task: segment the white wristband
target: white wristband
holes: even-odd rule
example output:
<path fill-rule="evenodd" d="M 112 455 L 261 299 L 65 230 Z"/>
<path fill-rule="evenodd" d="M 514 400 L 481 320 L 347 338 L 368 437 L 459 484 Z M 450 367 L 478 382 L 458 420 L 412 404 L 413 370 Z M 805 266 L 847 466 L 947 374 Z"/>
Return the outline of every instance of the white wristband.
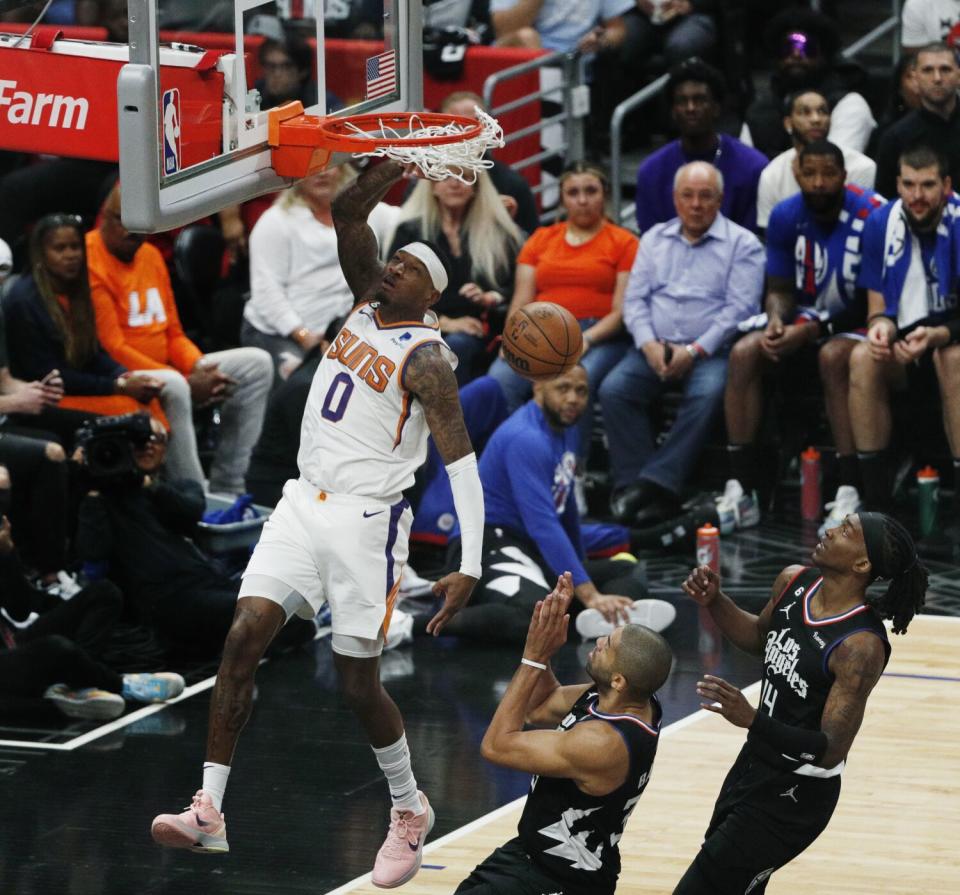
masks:
<path fill-rule="evenodd" d="M 460 573 L 478 579 L 481 575 L 481 567 L 484 519 L 484 502 L 475 453 L 470 453 L 445 467 L 448 474 L 461 534 L 461 560 Z"/>
<path fill-rule="evenodd" d="M 543 663 L 538 662 L 522 657 L 521 660 L 521 664 L 527 665 L 534 668 L 544 671 L 547 669 L 547 665 Z"/>

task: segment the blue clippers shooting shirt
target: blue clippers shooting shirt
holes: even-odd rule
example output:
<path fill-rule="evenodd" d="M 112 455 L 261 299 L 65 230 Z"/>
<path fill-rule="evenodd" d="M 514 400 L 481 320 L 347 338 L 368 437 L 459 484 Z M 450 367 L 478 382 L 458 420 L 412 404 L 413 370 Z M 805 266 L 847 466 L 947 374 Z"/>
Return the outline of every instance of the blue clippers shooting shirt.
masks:
<path fill-rule="evenodd" d="M 771 214 L 767 231 L 767 275 L 793 281 L 798 314 L 823 321 L 835 321 L 846 325 L 837 328 L 851 330 L 864 325 L 865 304 L 857 289 L 862 253 L 862 239 L 867 218 L 886 201 L 873 191 L 847 184 L 842 211 L 835 225 L 829 231 L 814 219 L 800 193 L 777 204 Z"/>
<path fill-rule="evenodd" d="M 584 569 L 579 517 L 574 496 L 574 478 L 578 437 L 576 425 L 557 433 L 550 427 L 540 407 L 532 399 L 516 411 L 494 432 L 480 458 L 479 471 L 484 494 L 486 526 L 501 526 L 534 542 L 554 575 L 570 570 L 575 587 L 590 580 Z"/>

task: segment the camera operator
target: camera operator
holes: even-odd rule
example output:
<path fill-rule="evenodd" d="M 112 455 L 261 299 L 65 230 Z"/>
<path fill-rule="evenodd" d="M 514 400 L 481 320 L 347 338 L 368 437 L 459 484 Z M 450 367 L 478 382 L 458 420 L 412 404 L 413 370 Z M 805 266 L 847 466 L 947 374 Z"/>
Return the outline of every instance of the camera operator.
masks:
<path fill-rule="evenodd" d="M 213 567 L 210 560 L 189 540 L 202 516 L 206 504 L 200 484 L 192 480 L 164 480 L 162 476 L 167 446 L 167 434 L 160 424 L 140 413 L 108 420 L 98 420 L 81 434 L 75 458 L 83 466 L 87 483 L 85 496 L 80 503 L 76 550 L 83 560 L 109 562 L 109 575 L 122 589 L 143 623 L 153 627 L 170 648 L 211 657 L 219 653 L 232 619 L 236 602 L 237 586 Z M 286 647 L 310 640 L 316 630 L 311 622 L 296 618 L 277 637 Z"/>
<path fill-rule="evenodd" d="M 183 678 L 175 674 L 119 674 L 100 661 L 122 612 L 123 597 L 117 586 L 106 579 L 97 581 L 80 590 L 67 602 L 31 585 L 24 574 L 12 536 L 11 523 L 5 514 L 0 517 L 0 713 L 33 709 L 41 697 L 52 700 L 67 716 L 85 718 L 113 717 L 123 711 L 125 698 L 140 702 L 160 701 L 178 696 L 183 688 Z M 7 470 L 0 465 L 0 494 L 9 492 L 10 479 Z"/>

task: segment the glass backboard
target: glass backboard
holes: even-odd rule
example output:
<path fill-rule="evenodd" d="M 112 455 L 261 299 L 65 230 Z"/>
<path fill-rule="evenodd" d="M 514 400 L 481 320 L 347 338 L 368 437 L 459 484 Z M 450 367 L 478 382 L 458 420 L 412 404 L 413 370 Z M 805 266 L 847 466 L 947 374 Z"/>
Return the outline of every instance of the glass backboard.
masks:
<path fill-rule="evenodd" d="M 121 71 L 118 81 L 119 144 L 123 221 L 131 229 L 150 233 L 184 224 L 260 194 L 290 185 L 271 169 L 266 127 L 269 110 L 294 99 L 301 102 L 306 112 L 317 115 L 422 109 L 421 0 L 325 0 L 223 0 L 204 5 L 191 0 L 128 0 L 130 61 Z"/>

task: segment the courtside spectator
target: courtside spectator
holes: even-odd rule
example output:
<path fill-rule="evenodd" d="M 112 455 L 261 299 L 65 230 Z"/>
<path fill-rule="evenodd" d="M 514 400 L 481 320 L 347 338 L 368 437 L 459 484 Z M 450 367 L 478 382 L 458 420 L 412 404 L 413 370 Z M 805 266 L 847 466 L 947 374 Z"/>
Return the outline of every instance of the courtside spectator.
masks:
<path fill-rule="evenodd" d="M 250 237 L 251 296 L 244 308 L 241 344 L 266 349 L 278 369 L 285 353 L 298 360 L 326 337 L 328 327 L 348 313 L 354 301 L 338 262 L 336 237 L 331 216 L 331 204 L 337 193 L 356 179 L 356 170 L 347 164 L 306 177 L 282 194 L 257 222 Z M 383 253 L 389 245 L 397 214 L 397 209 L 379 202 L 372 211 L 370 221 Z"/>
<path fill-rule="evenodd" d="M 673 184 L 676 173 L 682 166 L 694 161 L 707 161 L 721 172 L 724 182 L 722 213 L 730 220 L 748 229 L 755 230 L 758 180 L 768 160 L 762 153 L 719 131 L 718 126 L 726 89 L 722 74 L 713 67 L 697 59 L 681 63 L 671 70 L 666 91 L 671 110 L 671 118 L 681 136 L 650 155 L 641 165 L 637 172 L 636 215 L 638 228 L 643 234 L 656 224 L 672 220 L 676 214 L 673 197 Z"/>
<path fill-rule="evenodd" d="M 632 233 L 616 225 L 608 218 L 606 207 L 611 189 L 608 177 L 602 169 L 588 162 L 575 162 L 560 177 L 560 191 L 564 220 L 536 231 L 525 243 L 518 258 L 515 286 L 509 312 L 537 300 L 551 301 L 563 306 L 577 318 L 583 331 L 584 347 L 581 361 L 588 373 L 592 408 L 600 383 L 628 349 L 629 344 L 623 333 L 622 300 L 639 241 Z M 498 358 L 488 371 L 503 387 L 511 413 L 531 396 L 531 383 L 518 375 L 502 358 Z M 587 455 L 594 416 L 588 412 L 581 417 L 580 440 L 581 459 Z"/>
<path fill-rule="evenodd" d="M 70 447 L 75 431 L 92 415 L 116 415 L 148 408 L 155 417 L 166 420 L 157 399 L 164 385 L 150 374 L 132 373 L 111 358 L 98 341 L 89 285 L 82 220 L 75 215 L 48 215 L 38 222 L 31 233 L 31 273 L 18 278 L 3 300 L 3 311 L 6 325 L 10 372 L 20 380 L 50 384 L 52 379 L 60 378 L 64 394 L 55 407 L 49 401 L 26 425 L 55 433 L 63 445 Z"/>
<path fill-rule="evenodd" d="M 204 484 L 204 477 L 199 458 L 193 422 L 193 408 L 214 404 L 222 404 L 219 442 L 210 471 L 210 491 L 231 495 L 244 493 L 244 478 L 251 451 L 259 434 L 273 375 L 271 356 L 259 348 L 237 348 L 205 355 L 182 331 L 168 273 L 159 250 L 125 228 L 120 219 L 120 188 L 114 187 L 103 207 L 100 226 L 86 235 L 90 282 L 90 295 L 96 318 L 96 331 L 103 346 L 115 361 L 144 369 L 163 384 L 162 403 L 171 425 L 171 475 Z"/>
<path fill-rule="evenodd" d="M 871 191 L 845 184 L 844 155 L 836 145 L 819 140 L 800 149 L 799 178 L 801 193 L 779 203 L 771 214 L 767 235 L 767 273 L 766 314 L 751 322 L 753 331 L 742 337 L 732 348 L 725 399 L 732 479 L 725 494 L 741 528 L 758 523 L 760 516 L 756 490 L 760 483 L 760 459 L 756 444 L 763 415 L 763 379 L 774 371 L 793 378 L 781 380 L 786 390 L 800 388 L 819 368 L 827 414 L 836 447 L 839 488 L 835 500 L 828 504 L 827 525 L 839 524 L 847 514 L 856 512 L 860 505 L 858 469 L 848 407 L 850 355 L 863 338 L 865 307 L 863 291 L 856 283 L 861 261 L 861 240 L 866 220 L 884 201 Z"/>
<path fill-rule="evenodd" d="M 944 44 L 932 44 L 918 50 L 915 63 L 915 79 L 920 98 L 920 107 L 907 114 L 896 124 L 890 127 L 878 146 L 877 155 L 878 166 L 876 187 L 879 192 L 890 197 L 896 195 L 900 156 L 906 149 L 921 145 L 934 147 L 946 156 L 949 174 L 955 184 L 960 176 L 960 111 L 958 107 L 957 92 L 960 87 L 960 68 L 954 50 Z"/>
<path fill-rule="evenodd" d="M 800 185 L 797 178 L 798 154 L 804 146 L 825 139 L 830 130 L 831 116 L 829 101 L 821 92 L 811 90 L 792 95 L 786 99 L 784 126 L 793 143 L 793 147 L 777 156 L 764 169 L 760 178 L 757 203 L 757 226 L 763 230 L 767 227 L 771 212 L 778 203 L 800 192 Z M 848 183 L 867 189 L 873 190 L 876 174 L 876 163 L 864 154 L 841 146 Z"/>
<path fill-rule="evenodd" d="M 960 200 L 952 190 L 952 182 L 943 153 L 936 149 L 921 147 L 904 152 L 899 159 L 898 198 L 871 215 L 864 231 L 860 284 L 868 290 L 868 339 L 857 346 L 850 360 L 850 413 L 864 488 L 864 500 L 870 509 L 891 505 L 893 477 L 888 451 L 892 433 L 891 394 L 910 385 L 922 387 L 931 362 L 939 381 L 945 428 L 954 463 L 954 479 L 960 481 L 960 319 L 957 314 L 958 262 L 957 247 L 960 236 Z"/>
<path fill-rule="evenodd" d="M 771 159 L 790 148 L 790 140 L 783 128 L 783 104 L 786 97 L 804 89 L 815 89 L 827 96 L 832 108 L 831 128 L 827 138 L 837 145 L 864 152 L 876 125 L 870 107 L 859 91 L 866 77 L 862 67 L 838 57 L 840 35 L 836 23 L 828 17 L 812 10 L 793 7 L 783 11 L 770 22 L 764 33 L 764 41 L 775 65 L 769 91 L 763 91 L 748 108 L 741 138 L 761 151 Z"/>
<path fill-rule="evenodd" d="M 676 173 L 674 195 L 678 217 L 645 233 L 629 277 L 623 311 L 624 322 L 635 344 L 601 384 L 599 394 L 609 445 L 614 488 L 612 510 L 617 521 L 645 528 L 679 513 L 681 491 L 706 440 L 723 397 L 730 344 L 739 323 L 757 312 L 763 283 L 763 249 L 756 235 L 722 216 L 723 178 L 718 170 L 706 162 L 691 162 Z M 679 386 L 683 394 L 677 416 L 664 442 L 660 446 L 649 415 L 666 388 Z"/>
<path fill-rule="evenodd" d="M 457 380 L 461 386 L 483 372 L 489 364 L 488 346 L 500 328 L 509 297 L 513 294 L 517 257 L 525 237 L 506 209 L 488 175 L 481 170 L 474 184 L 467 184 L 452 176 L 440 181 L 420 180 L 402 206 L 399 223 L 390 250 L 390 255 L 409 243 L 425 240 L 436 245 L 446 254 L 449 265 L 449 284 L 432 310 L 438 315 L 440 328 L 446 342 L 458 357 Z"/>
<path fill-rule="evenodd" d="M 505 203 L 519 228 L 527 234 L 531 234 L 539 225 L 539 216 L 535 199 L 526 178 L 508 164 L 492 157 L 492 153 L 488 151 L 485 157 L 493 166 L 486 171 L 500 196 L 510 197 Z M 476 118 L 476 109 L 487 111 L 482 98 L 478 94 L 468 91 L 455 91 L 443 99 L 439 110 L 444 113 L 472 118 Z"/>
<path fill-rule="evenodd" d="M 188 652 L 210 658 L 218 654 L 236 609 L 237 583 L 225 576 L 190 540 L 206 506 L 202 489 L 194 480 L 177 480 L 163 474 L 168 436 L 154 420 L 152 440 L 132 447 L 139 480 L 105 488 L 91 481 L 79 506 L 76 551 L 82 560 L 108 564 L 109 577 L 120 586 L 138 620 L 154 629 L 173 653 Z M 278 636 L 283 645 L 292 645 L 310 640 L 315 630 L 313 623 L 299 618 L 292 620 Z M 86 463 L 83 452 L 77 452 L 80 464 Z"/>

